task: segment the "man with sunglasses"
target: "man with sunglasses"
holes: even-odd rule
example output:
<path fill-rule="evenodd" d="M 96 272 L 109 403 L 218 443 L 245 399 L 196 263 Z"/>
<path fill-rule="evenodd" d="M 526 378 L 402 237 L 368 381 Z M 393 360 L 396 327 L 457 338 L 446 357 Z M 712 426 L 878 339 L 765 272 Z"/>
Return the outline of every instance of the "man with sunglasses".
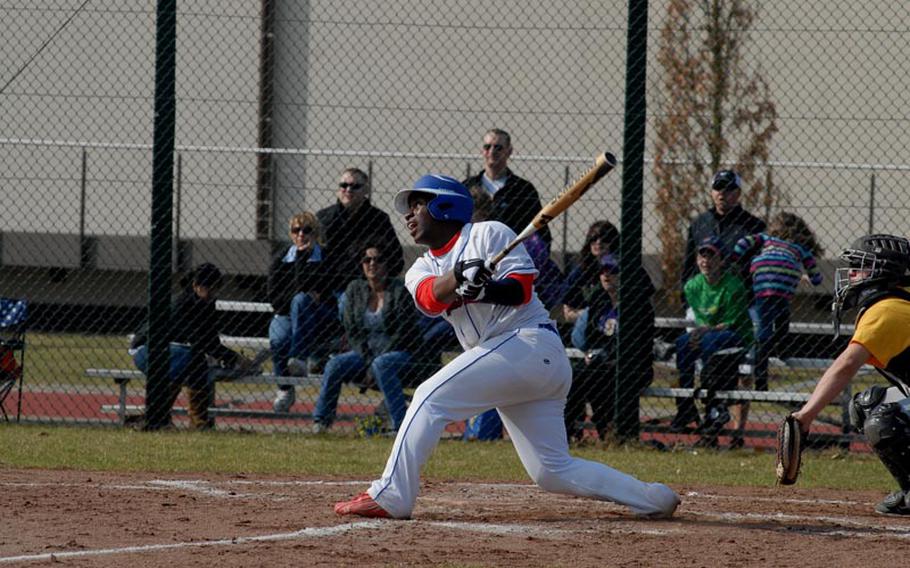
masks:
<path fill-rule="evenodd" d="M 508 162 L 513 150 L 510 134 L 502 129 L 492 128 L 485 133 L 482 144 L 482 155 L 485 167 L 480 173 L 464 180 L 463 184 L 469 188 L 476 186 L 483 187 L 493 198 L 492 210 L 489 219 L 504 223 L 517 233 L 523 230 L 532 220 L 542 206 L 538 192 L 532 183 L 518 176 L 508 168 Z M 548 228 L 545 227 L 538 233 L 547 246 L 547 255 L 552 238 Z"/>
<path fill-rule="evenodd" d="M 399 274 L 403 268 L 403 253 L 401 245 L 388 215 L 370 203 L 371 188 L 369 176 L 362 170 L 351 167 L 342 171 L 337 187 L 337 199 L 336 203 L 317 212 L 317 217 L 323 229 L 327 249 L 332 251 L 334 275 L 332 289 L 338 293 L 345 289 L 348 283 L 363 276 L 360 265 L 360 253 L 368 242 L 384 243 L 382 253 L 388 260 L 388 272 L 393 276 Z"/>
<path fill-rule="evenodd" d="M 683 268 L 681 275 L 681 286 L 685 287 L 686 282 L 699 273 L 696 261 L 696 250 L 699 244 L 709 237 L 719 237 L 724 258 L 731 253 L 736 242 L 747 235 L 764 232 L 766 228 L 765 222 L 745 210 L 740 204 L 742 180 L 738 173 L 728 168 L 717 172 L 712 179 L 711 188 L 712 207 L 695 218 L 691 223 L 688 231 Z M 748 283 L 748 263 L 744 263 L 745 269 L 740 275 Z"/>

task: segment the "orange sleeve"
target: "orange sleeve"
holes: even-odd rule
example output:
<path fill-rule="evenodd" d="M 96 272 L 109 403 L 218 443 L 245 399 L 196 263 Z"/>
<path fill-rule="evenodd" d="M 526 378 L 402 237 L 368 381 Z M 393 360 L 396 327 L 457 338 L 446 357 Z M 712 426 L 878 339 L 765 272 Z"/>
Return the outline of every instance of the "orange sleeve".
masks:
<path fill-rule="evenodd" d="M 531 298 L 531 293 L 534 279 L 534 275 L 530 274 L 524 274 L 512 273 L 507 276 L 507 278 L 511 278 L 517 281 L 521 284 L 523 292 L 523 298 L 521 303 L 525 304 L 529 302 Z"/>
<path fill-rule="evenodd" d="M 442 302 L 436 298 L 433 292 L 433 284 L 437 276 L 432 276 L 425 279 L 418 284 L 415 299 L 419 307 L 428 314 L 438 314 L 443 312 L 449 308 L 449 304 Z"/>

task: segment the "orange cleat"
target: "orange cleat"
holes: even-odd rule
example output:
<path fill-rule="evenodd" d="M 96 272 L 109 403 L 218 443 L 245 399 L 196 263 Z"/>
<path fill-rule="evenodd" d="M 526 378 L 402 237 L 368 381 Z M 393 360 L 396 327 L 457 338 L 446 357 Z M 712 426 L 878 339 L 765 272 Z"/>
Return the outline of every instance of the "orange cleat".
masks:
<path fill-rule="evenodd" d="M 367 492 L 363 492 L 350 500 L 336 503 L 334 507 L 335 513 L 339 515 L 355 515 L 364 517 L 385 518 L 393 518 L 390 514 L 378 504 L 373 499 Z"/>

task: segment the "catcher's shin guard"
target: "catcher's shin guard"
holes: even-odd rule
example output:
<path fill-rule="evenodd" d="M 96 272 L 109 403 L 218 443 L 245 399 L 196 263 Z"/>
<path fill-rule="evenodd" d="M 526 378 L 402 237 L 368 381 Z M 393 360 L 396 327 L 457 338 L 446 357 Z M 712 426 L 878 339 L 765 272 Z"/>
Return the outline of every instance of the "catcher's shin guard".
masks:
<path fill-rule="evenodd" d="M 874 407 L 868 414 L 862 426 L 862 431 L 873 450 L 904 491 L 910 491 L 910 399 L 905 399 L 899 402 L 884 402 Z"/>

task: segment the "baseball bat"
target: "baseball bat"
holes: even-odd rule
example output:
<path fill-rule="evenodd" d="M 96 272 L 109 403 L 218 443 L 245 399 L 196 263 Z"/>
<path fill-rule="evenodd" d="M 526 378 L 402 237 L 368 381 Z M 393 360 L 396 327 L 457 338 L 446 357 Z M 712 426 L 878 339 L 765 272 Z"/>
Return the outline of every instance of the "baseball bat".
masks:
<path fill-rule="evenodd" d="M 545 205 L 541 209 L 529 224 L 501 251 L 490 262 L 493 269 L 517 246 L 537 231 L 544 227 L 573 204 L 604 176 L 615 168 L 617 162 L 615 156 L 607 151 L 596 156 L 594 165 L 577 180 L 562 191 Z"/>

